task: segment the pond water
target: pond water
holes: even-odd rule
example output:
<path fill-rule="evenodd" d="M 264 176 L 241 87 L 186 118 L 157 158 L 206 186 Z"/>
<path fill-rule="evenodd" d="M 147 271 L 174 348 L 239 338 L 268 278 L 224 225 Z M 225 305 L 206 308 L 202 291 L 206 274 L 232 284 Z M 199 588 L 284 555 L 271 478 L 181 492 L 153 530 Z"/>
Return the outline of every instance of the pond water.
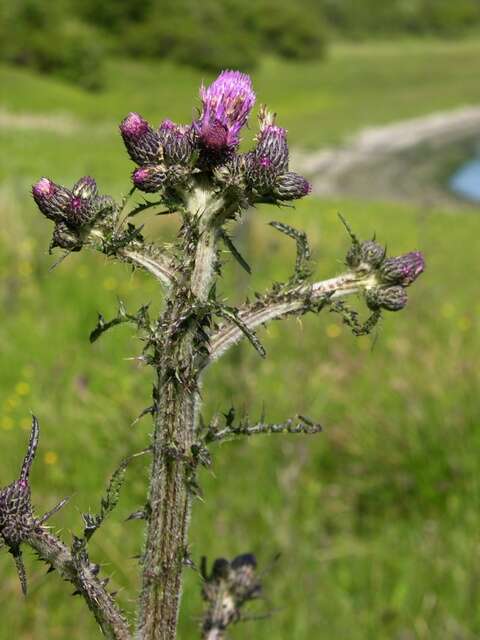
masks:
<path fill-rule="evenodd" d="M 480 202 L 480 155 L 468 161 L 457 170 L 450 179 L 449 184 L 451 190 L 460 196 L 474 202 Z"/>

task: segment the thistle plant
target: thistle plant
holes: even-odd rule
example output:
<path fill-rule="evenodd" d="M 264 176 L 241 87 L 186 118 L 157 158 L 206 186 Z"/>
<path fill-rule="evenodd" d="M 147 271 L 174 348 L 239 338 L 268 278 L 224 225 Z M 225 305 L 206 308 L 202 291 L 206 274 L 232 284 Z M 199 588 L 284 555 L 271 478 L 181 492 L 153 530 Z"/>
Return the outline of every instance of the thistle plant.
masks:
<path fill-rule="evenodd" d="M 407 303 L 407 289 L 424 269 L 424 260 L 418 251 L 391 258 L 376 240 L 360 241 L 349 228 L 350 244 L 343 273 L 322 281 L 313 281 L 310 249 L 305 233 L 283 222 L 270 222 L 273 229 L 290 237 L 296 243 L 296 260 L 292 276 L 237 308 L 217 295 L 216 281 L 222 276 L 221 249 L 250 270 L 230 235 L 247 210 L 260 202 L 280 206 L 306 196 L 310 191 L 308 180 L 290 170 L 287 133 L 265 107 L 259 109 L 259 128 L 252 150 L 240 152 L 240 136 L 256 100 L 249 77 L 239 72 L 225 71 L 209 86 L 200 88 L 201 108 L 194 122 L 182 126 L 165 119 L 157 129 L 136 113 L 129 113 L 120 125 L 120 132 L 134 166 L 130 194 L 120 202 L 99 193 L 95 179 L 83 176 L 71 189 L 43 177 L 32 187 L 33 197 L 41 213 L 55 224 L 50 249 L 58 248 L 68 254 L 89 248 L 151 274 L 164 294 L 162 313 L 153 316 L 147 304 L 132 313 L 122 302 L 117 316 L 107 321 L 101 315 L 89 338 L 94 341 L 118 323 L 134 324 L 144 347 L 138 357 L 153 370 L 153 404 L 142 413 L 153 417 L 153 434 L 142 452 L 132 453 L 113 473 L 98 514 L 84 514 L 83 533 L 68 546 L 47 529 L 44 522 L 65 504 L 64 500 L 45 516 L 37 517 L 31 504 L 29 473 L 38 443 L 39 426 L 35 417 L 28 451 L 19 478 L 0 492 L 0 541 L 14 557 L 24 593 L 28 587 L 21 557 L 22 545 L 29 545 L 84 598 L 105 636 L 112 639 L 173 640 L 176 636 L 184 566 L 196 566 L 189 553 L 188 534 L 192 502 L 200 494 L 198 468 L 211 465 L 211 450 L 217 442 L 236 437 L 270 433 L 316 434 L 322 427 L 306 417 L 287 418 L 283 423 L 253 422 L 231 410 L 207 423 L 201 419 L 201 384 L 203 372 L 242 339 L 247 339 L 262 358 L 266 353 L 256 330 L 274 320 L 328 310 L 339 313 L 357 336 L 371 331 L 384 311 L 401 311 Z M 135 621 L 128 622 L 100 573 L 99 564 L 89 558 L 89 541 L 115 507 L 130 459 L 141 454 L 151 456 L 150 480 L 144 507 L 130 516 L 145 522 L 145 545 L 140 557 L 141 584 Z M 242 554 L 231 561 L 217 559 L 209 573 L 204 560 L 200 572 L 205 611 L 199 634 L 209 640 L 223 639 L 229 626 L 244 617 L 243 606 L 261 593 L 261 581 L 253 554 Z M 137 217 L 162 212 L 178 216 L 179 226 L 176 242 L 163 245 L 146 239 Z M 354 294 L 364 298 L 369 314 L 363 323 L 357 311 L 347 306 L 346 299 Z M 139 191 L 149 195 L 138 200 Z"/>

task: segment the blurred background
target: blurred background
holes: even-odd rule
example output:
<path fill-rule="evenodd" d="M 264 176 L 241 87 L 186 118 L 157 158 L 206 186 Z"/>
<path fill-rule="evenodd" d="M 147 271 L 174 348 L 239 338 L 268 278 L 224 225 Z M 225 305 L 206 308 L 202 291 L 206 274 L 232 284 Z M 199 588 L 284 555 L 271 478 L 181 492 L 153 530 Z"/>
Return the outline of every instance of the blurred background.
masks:
<path fill-rule="evenodd" d="M 32 410 L 42 425 L 41 450 L 33 471 L 34 501 L 41 513 L 67 494 L 73 500 L 53 521 L 66 541 L 81 530 L 81 512 L 96 507 L 117 460 L 146 446 L 151 427 L 147 418 L 132 427 L 135 417 L 149 404 L 151 372 L 131 361 L 141 348 L 128 326 L 116 329 L 91 346 L 87 339 L 99 313 L 114 315 L 120 297 L 133 310 L 147 300 L 160 309 L 161 293 L 145 276 L 87 253 L 72 255 L 51 272 L 56 256 L 47 255 L 51 229 L 32 203 L 29 186 L 43 174 L 70 187 L 81 175 L 95 175 L 102 191 L 118 197 L 127 192 L 132 168 L 118 133 L 118 121 L 134 109 L 156 124 L 166 117 L 188 123 L 199 106 L 198 87 L 222 68 L 233 67 L 252 73 L 259 104 L 266 102 L 289 132 L 293 168 L 309 173 L 315 193 L 292 209 L 257 208 L 234 234 L 254 272 L 248 279 L 234 263 L 226 267 L 223 288 L 233 302 L 290 276 L 295 246 L 266 224 L 274 218 L 306 230 L 313 247 L 319 278 L 340 272 L 349 241 L 336 213 L 341 212 L 362 239 L 375 235 L 394 254 L 420 248 L 426 255 L 427 271 L 412 289 L 409 304 L 402 314 L 387 314 L 373 336 L 354 338 L 333 313 L 274 324 L 261 333 L 269 357 L 262 362 L 248 345 L 240 345 L 208 372 L 203 390 L 205 419 L 232 406 L 279 421 L 300 412 L 322 422 L 325 432 L 317 436 L 269 436 L 215 447 L 213 468 L 200 476 L 205 498 L 195 504 L 191 540 L 192 558 L 227 556 L 253 550 L 264 568 L 280 553 L 265 580 L 265 597 L 256 611 L 272 611 L 268 619 L 236 626 L 231 638 L 379 640 L 472 639 L 480 637 L 480 547 L 479 312 L 480 162 L 476 159 L 480 134 L 480 2 L 476 0 L 260 0 L 253 2 L 202 0 L 102 0 L 0 0 L 0 296 L 2 316 L 0 324 L 0 486 L 15 478 L 27 442 Z M 11 557 L 1 553 L 0 639 L 94 639 L 99 633 L 83 603 L 26 551 L 30 593 L 23 602 Z M 111 577 L 123 606 L 131 615 L 139 574 L 134 556 L 142 550 L 142 524 L 122 520 L 143 505 L 149 463 L 141 458 L 133 463 L 118 508 L 91 543 L 91 555 Z M 180 638 L 197 638 L 201 608 L 199 575 L 186 571 Z M 177 221 L 147 221 L 158 239 L 172 238 Z M 254 116 L 243 138 L 247 148 L 256 130 Z"/>

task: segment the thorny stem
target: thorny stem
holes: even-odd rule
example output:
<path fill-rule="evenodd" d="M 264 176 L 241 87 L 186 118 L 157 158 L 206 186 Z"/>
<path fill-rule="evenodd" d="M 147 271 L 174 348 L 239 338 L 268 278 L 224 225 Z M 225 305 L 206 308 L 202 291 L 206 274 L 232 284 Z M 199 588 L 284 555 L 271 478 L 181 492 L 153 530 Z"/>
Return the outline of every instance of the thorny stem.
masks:
<path fill-rule="evenodd" d="M 248 329 L 253 330 L 257 327 L 275 319 L 279 319 L 292 314 L 305 312 L 312 308 L 312 303 L 318 303 L 324 300 L 332 300 L 359 292 L 369 285 L 370 276 L 362 277 L 352 273 L 348 273 L 310 285 L 297 287 L 270 298 L 264 303 L 260 300 L 257 304 L 240 309 L 239 316 Z M 237 326 L 230 324 L 223 324 L 210 340 L 210 357 L 205 364 L 215 361 L 221 356 L 232 346 L 238 342 L 244 337 L 244 333 Z"/>
<path fill-rule="evenodd" d="M 153 441 L 153 454 L 149 498 L 149 516 L 144 559 L 137 638 L 144 640 L 171 640 L 175 639 L 182 585 L 182 568 L 187 555 L 187 536 L 190 517 L 192 493 L 191 481 L 191 448 L 195 438 L 197 415 L 199 372 L 194 369 L 195 344 L 197 329 L 195 321 L 180 335 L 172 334 L 164 340 L 157 370 L 156 407 Z M 206 302 L 215 274 L 217 231 L 214 218 L 218 211 L 218 201 L 206 201 L 204 191 L 198 188 L 197 197 L 190 205 L 191 214 L 197 218 L 199 234 L 193 263 L 187 283 L 180 283 L 173 286 L 160 327 L 176 327 L 189 304 L 184 288 L 186 284 L 195 302 Z"/>
<path fill-rule="evenodd" d="M 62 578 L 72 583 L 77 591 L 83 596 L 89 608 L 92 612 L 105 637 L 111 640 L 127 640 L 131 638 L 127 622 L 119 610 L 113 598 L 96 575 L 95 565 L 85 566 L 78 566 L 68 548 L 55 536 L 42 527 L 36 527 L 25 542 L 35 549 L 41 559 L 48 563 L 56 570 Z"/>

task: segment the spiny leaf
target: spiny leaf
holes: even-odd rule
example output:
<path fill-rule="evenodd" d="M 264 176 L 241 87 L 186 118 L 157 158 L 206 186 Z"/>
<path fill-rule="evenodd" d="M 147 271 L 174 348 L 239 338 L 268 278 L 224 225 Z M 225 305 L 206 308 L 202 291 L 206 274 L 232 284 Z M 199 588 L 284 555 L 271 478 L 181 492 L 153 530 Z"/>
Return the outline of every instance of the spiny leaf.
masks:
<path fill-rule="evenodd" d="M 251 268 L 250 266 L 235 246 L 233 242 L 225 230 L 221 230 L 221 236 L 227 247 L 230 251 L 233 256 L 244 270 L 251 276 Z"/>
<path fill-rule="evenodd" d="M 133 217 L 142 212 L 148 209 L 158 205 L 163 204 L 159 201 L 153 202 L 145 199 L 142 203 L 138 204 L 133 210 L 129 212 L 128 216 Z M 168 213 L 170 212 L 165 212 Z"/>
<path fill-rule="evenodd" d="M 98 514 L 94 514 L 88 513 L 83 515 L 85 524 L 84 533 L 84 540 L 88 541 L 116 506 L 119 500 L 121 488 L 125 479 L 126 470 L 133 459 L 152 451 L 148 448 L 140 452 L 127 457 L 119 465 L 112 475 L 107 487 L 105 496 L 101 498 L 100 506 L 100 510 Z"/>
<path fill-rule="evenodd" d="M 293 283 L 298 283 L 304 280 L 310 275 L 311 271 L 309 267 L 309 262 L 311 259 L 311 253 L 307 237 L 305 232 L 294 228 L 287 224 L 275 221 L 268 223 L 274 228 L 295 240 L 297 251 L 294 274 L 290 281 Z"/>
<path fill-rule="evenodd" d="M 98 313 L 97 325 L 90 334 L 89 339 L 92 344 L 104 333 L 110 329 L 120 324 L 129 322 L 137 325 L 141 329 L 147 329 L 150 321 L 148 311 L 150 305 L 142 305 L 136 313 L 137 314 L 131 314 L 127 313 L 124 303 L 120 299 L 117 316 L 107 322 L 102 314 Z"/>
<path fill-rule="evenodd" d="M 367 319 L 364 323 L 360 322 L 358 312 L 351 308 L 343 301 L 330 302 L 330 310 L 341 315 L 343 322 L 351 329 L 353 334 L 356 336 L 368 335 L 374 329 L 381 317 L 381 310 L 374 311 Z"/>
<path fill-rule="evenodd" d="M 222 305 L 217 308 L 218 315 L 230 321 L 239 328 L 262 358 L 266 357 L 266 352 L 255 332 L 245 324 L 239 315 L 237 310 L 233 308 Z"/>

